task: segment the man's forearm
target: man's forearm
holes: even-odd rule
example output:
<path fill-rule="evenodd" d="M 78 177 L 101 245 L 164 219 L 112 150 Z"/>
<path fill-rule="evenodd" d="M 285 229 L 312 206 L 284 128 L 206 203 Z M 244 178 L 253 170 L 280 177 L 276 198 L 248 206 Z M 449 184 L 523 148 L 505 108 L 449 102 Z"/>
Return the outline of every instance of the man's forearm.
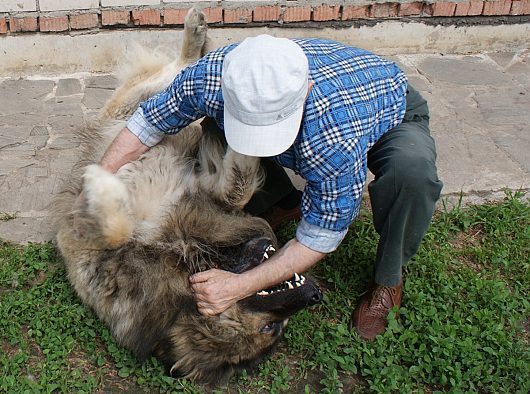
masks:
<path fill-rule="evenodd" d="M 107 149 L 100 162 L 103 167 L 110 172 L 114 173 L 125 164 L 135 160 L 150 148 L 145 145 L 128 129 L 124 128 L 118 135 Z"/>
<path fill-rule="evenodd" d="M 245 292 L 245 297 L 252 295 L 258 291 L 275 285 L 292 277 L 295 272 L 298 273 L 305 272 L 323 258 L 325 254 L 308 248 L 295 239 L 293 239 L 273 255 L 270 259 L 251 270 L 241 274 L 239 277 Z"/>

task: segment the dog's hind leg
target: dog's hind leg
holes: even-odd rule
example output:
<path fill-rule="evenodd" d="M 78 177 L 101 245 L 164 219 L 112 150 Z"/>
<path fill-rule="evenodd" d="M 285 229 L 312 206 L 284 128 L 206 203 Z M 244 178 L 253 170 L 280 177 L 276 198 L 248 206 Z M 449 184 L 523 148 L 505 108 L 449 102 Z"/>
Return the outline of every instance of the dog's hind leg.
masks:
<path fill-rule="evenodd" d="M 122 85 L 118 87 L 112 96 L 106 103 L 100 114 L 101 119 L 124 119 L 133 113 L 141 102 L 161 91 L 171 84 L 177 73 L 189 64 L 200 58 L 207 38 L 207 25 L 204 13 L 192 7 L 185 18 L 182 46 L 180 54 L 172 63 L 163 59 L 157 60 L 157 54 L 141 47 L 136 47 L 134 59 L 129 59 L 129 65 L 126 78 Z"/>
<path fill-rule="evenodd" d="M 256 191 L 263 184 L 263 176 L 260 166 L 260 159 L 256 157 L 252 157 L 240 154 L 228 147 L 222 163 L 223 167 L 223 171 L 222 175 L 218 180 L 218 185 L 221 201 L 229 207 L 241 209 L 246 205 Z"/>
<path fill-rule="evenodd" d="M 204 13 L 194 8 L 191 8 L 186 15 L 184 23 L 184 33 L 183 42 L 179 62 L 184 65 L 191 63 L 197 60 L 202 56 L 207 37 L 207 31 L 208 25 Z"/>
<path fill-rule="evenodd" d="M 236 209 L 242 209 L 248 202 L 257 189 L 261 186 L 263 179 L 259 158 L 243 155 L 236 152 L 226 145 L 214 133 L 205 133 L 202 139 L 198 155 L 201 170 L 201 174 L 199 178 L 201 188 L 211 195 L 219 204 L 229 210 Z"/>
<path fill-rule="evenodd" d="M 134 227 L 134 222 L 130 213 L 128 192 L 125 186 L 117 177 L 105 170 L 100 165 L 91 165 L 87 167 L 83 176 L 84 181 L 83 190 L 87 202 L 87 206 L 86 210 L 88 215 L 96 220 L 98 229 L 103 237 L 103 243 L 112 248 L 116 248 L 122 245 L 131 238 Z"/>

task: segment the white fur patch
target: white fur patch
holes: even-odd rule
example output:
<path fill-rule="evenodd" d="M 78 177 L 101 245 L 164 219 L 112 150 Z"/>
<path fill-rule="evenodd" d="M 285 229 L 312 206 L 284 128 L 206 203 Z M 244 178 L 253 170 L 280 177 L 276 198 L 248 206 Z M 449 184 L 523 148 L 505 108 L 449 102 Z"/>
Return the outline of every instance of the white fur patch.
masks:
<path fill-rule="evenodd" d="M 123 244 L 131 237 L 134 225 L 129 212 L 129 203 L 128 192 L 125 186 L 117 177 L 105 170 L 100 165 L 91 165 L 87 167 L 83 176 L 84 182 L 84 191 L 87 201 L 89 214 L 95 217 L 99 224 L 103 235 L 108 243 L 111 247 L 117 247 Z"/>

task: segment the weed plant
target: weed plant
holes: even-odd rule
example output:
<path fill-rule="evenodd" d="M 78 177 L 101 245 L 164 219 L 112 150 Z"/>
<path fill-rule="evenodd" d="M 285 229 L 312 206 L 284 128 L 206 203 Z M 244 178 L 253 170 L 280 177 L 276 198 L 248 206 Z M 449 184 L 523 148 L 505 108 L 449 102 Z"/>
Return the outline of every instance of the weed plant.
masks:
<path fill-rule="evenodd" d="M 439 392 L 528 393 L 530 389 L 529 311 L 530 277 L 530 206 L 522 193 L 508 194 L 504 202 L 438 212 L 417 256 L 406 267 L 403 305 L 398 318 L 392 311 L 387 331 L 371 343 L 364 342 L 346 328 L 350 314 L 370 279 L 377 241 L 368 210 L 363 212 L 338 250 L 329 256 L 311 272 L 325 290 L 324 302 L 314 308 L 300 312 L 291 320 L 279 351 L 256 371 L 245 373 L 217 392 L 307 393 L 370 392 L 384 393 Z M 152 358 L 142 365 L 113 341 L 108 331 L 87 307 L 82 306 L 66 280 L 63 266 L 52 244 L 19 246 L 0 242 L 0 391 L 9 393 L 58 392 L 202 392 L 206 390 L 188 382 L 165 377 L 161 365 Z M 293 236 L 295 225 L 283 227 L 280 237 L 285 240 Z"/>

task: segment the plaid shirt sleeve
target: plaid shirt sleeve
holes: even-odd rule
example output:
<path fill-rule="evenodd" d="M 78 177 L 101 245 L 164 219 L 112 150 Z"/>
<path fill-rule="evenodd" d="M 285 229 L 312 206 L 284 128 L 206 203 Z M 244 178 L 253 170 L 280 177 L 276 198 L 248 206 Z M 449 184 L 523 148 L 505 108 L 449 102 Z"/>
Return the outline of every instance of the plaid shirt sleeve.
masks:
<path fill-rule="evenodd" d="M 138 137 L 143 144 L 151 147 L 155 145 L 167 134 L 175 134 L 194 121 L 206 115 L 205 112 L 198 104 L 197 97 L 201 97 L 202 87 L 201 68 L 195 65 L 191 65 L 178 74 L 170 86 L 160 93 L 143 102 L 127 123 L 127 127 L 132 133 Z"/>

